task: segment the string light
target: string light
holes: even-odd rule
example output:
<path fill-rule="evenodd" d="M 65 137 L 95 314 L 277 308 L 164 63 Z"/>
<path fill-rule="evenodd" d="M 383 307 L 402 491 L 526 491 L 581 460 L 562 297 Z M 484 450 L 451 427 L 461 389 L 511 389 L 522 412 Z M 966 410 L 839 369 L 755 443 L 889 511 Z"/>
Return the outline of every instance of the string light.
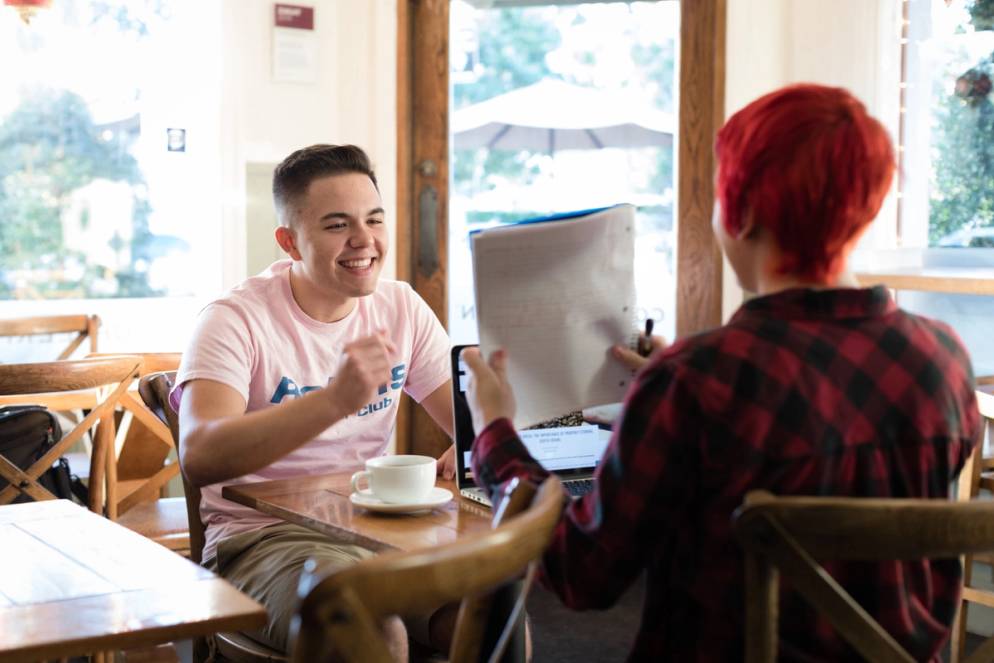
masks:
<path fill-rule="evenodd" d="M 48 9 L 51 5 L 53 0 L 4 0 L 4 5 L 8 6 L 16 10 L 19 14 L 21 19 L 27 26 L 30 22 L 39 9 Z"/>
<path fill-rule="evenodd" d="M 899 248 L 903 243 L 903 234 L 902 221 L 904 213 L 904 198 L 903 194 L 904 180 L 904 165 L 907 101 L 908 82 L 907 78 L 908 68 L 908 51 L 910 18 L 909 7 L 910 0 L 899 0 L 899 14 L 900 18 L 898 23 L 900 51 L 899 100 L 899 107 L 897 141 L 898 169 L 896 179 L 896 190 L 897 212 L 895 221 L 896 243 Z"/>

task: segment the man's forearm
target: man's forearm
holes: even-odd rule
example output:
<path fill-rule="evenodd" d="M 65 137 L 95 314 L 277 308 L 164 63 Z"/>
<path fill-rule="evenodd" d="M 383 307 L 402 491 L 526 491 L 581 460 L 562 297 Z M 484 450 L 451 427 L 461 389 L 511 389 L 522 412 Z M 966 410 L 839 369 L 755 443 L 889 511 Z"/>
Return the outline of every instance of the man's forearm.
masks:
<path fill-rule="evenodd" d="M 327 396 L 318 390 L 282 404 L 249 413 L 202 422 L 183 434 L 182 454 L 184 471 L 191 482 L 199 486 L 222 482 L 254 472 L 274 462 L 315 437 L 350 413 L 329 404 Z"/>

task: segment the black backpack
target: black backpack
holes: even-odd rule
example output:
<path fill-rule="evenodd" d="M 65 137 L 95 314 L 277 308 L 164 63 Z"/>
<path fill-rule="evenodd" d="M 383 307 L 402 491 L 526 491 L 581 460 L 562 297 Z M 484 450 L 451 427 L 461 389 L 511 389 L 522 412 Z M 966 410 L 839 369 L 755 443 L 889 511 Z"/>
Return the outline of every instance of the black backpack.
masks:
<path fill-rule="evenodd" d="M 0 455 L 21 469 L 26 470 L 45 454 L 63 435 L 58 419 L 46 408 L 38 405 L 0 406 Z M 86 505 L 86 489 L 78 478 L 71 475 L 67 459 L 60 457 L 37 481 L 59 499 L 73 499 L 75 493 L 77 500 Z M 31 502 L 33 498 L 21 492 L 12 503 Z M 0 476 L 0 490 L 5 489 L 10 482 Z"/>

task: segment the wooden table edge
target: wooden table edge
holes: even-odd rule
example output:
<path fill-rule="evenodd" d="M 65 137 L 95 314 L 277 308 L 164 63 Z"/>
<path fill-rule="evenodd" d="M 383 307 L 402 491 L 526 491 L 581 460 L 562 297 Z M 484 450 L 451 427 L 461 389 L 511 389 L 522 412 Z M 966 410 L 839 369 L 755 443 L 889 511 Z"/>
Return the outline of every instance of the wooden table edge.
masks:
<path fill-rule="evenodd" d="M 381 541 L 355 533 L 347 529 L 333 526 L 323 522 L 309 519 L 307 524 L 301 523 L 299 514 L 266 502 L 261 502 L 251 496 L 240 492 L 241 485 L 228 485 L 222 487 L 222 497 L 231 501 L 253 509 L 276 518 L 283 522 L 295 523 L 334 538 L 338 541 L 363 547 L 376 552 L 384 552 L 398 549 Z M 341 495 L 329 490 L 330 494 L 343 499 Z M 250 486 L 253 484 L 244 484 Z"/>
<path fill-rule="evenodd" d="M 218 618 L 212 617 L 180 624 L 166 624 L 144 628 L 139 631 L 72 637 L 54 642 L 34 643 L 10 649 L 0 649 L 0 660 L 13 663 L 27 662 L 77 656 L 104 651 L 116 651 L 198 637 L 220 632 L 248 630 L 264 627 L 268 618 L 264 607 L 219 576 L 213 576 L 196 582 L 222 583 L 245 599 L 249 605 L 243 610 Z M 83 597 L 62 602 L 67 604 L 86 601 L 94 597 Z M 0 610 L 14 610 L 29 607 L 15 605 L 4 607 Z"/>

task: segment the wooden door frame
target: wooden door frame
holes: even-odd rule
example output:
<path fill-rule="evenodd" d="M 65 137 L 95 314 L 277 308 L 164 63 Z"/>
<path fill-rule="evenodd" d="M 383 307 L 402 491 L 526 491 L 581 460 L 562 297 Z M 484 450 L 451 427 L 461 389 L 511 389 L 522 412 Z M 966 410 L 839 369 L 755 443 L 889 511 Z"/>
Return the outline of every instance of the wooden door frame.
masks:
<path fill-rule="evenodd" d="M 447 294 L 446 290 L 448 222 L 448 74 L 449 66 L 448 37 L 450 0 L 397 0 L 398 29 L 397 34 L 397 279 L 409 282 L 426 301 L 444 326 L 447 321 Z M 396 448 L 398 453 L 419 453 L 437 456 L 452 443 L 423 409 L 413 407 L 412 399 L 405 394 L 400 401 L 396 431 Z M 435 245 L 422 247 L 425 228 L 419 219 L 420 207 L 429 188 L 435 192 Z M 434 252 L 436 267 L 430 259 Z"/>
<path fill-rule="evenodd" d="M 714 136 L 724 121 L 726 21 L 727 11 L 726 0 L 681 0 L 680 56 L 677 176 L 677 255 L 676 332 L 678 338 L 717 326 L 722 322 L 722 254 L 713 234 L 711 223 L 714 200 L 714 177 L 716 161 L 713 149 Z"/>
<path fill-rule="evenodd" d="M 448 230 L 448 44 L 449 0 L 397 0 L 397 228 L 396 232 L 397 278 L 411 283 L 445 325 L 447 318 L 446 265 Z M 726 0 L 681 0 L 678 155 L 677 160 L 677 296 L 676 327 L 678 338 L 721 323 L 722 257 L 711 230 L 715 160 L 713 152 L 713 138 L 724 119 Z M 397 426 L 397 452 L 439 453 L 448 441 L 426 414 L 404 397 L 401 402 Z M 418 221 L 419 201 L 425 186 L 437 192 L 437 209 L 435 249 L 439 267 L 429 275 L 421 250 L 422 228 Z"/>

